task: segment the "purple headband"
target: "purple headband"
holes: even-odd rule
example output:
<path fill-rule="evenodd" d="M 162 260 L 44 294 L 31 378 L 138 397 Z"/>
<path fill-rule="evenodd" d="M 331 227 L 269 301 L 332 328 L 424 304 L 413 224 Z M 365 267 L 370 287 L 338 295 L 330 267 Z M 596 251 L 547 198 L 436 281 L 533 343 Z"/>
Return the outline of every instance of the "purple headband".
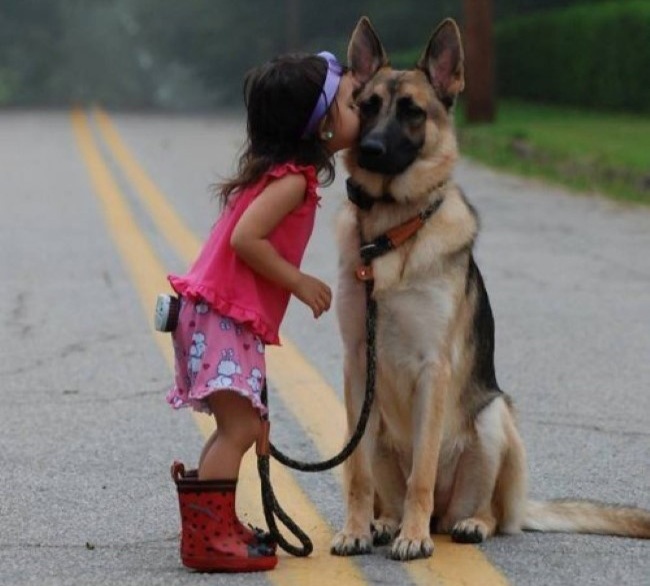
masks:
<path fill-rule="evenodd" d="M 325 80 L 320 95 L 309 120 L 302 134 L 303 138 L 306 137 L 314 132 L 319 122 L 327 112 L 333 101 L 336 95 L 341 79 L 343 68 L 332 53 L 324 51 L 316 55 L 326 60 L 328 68 Z"/>

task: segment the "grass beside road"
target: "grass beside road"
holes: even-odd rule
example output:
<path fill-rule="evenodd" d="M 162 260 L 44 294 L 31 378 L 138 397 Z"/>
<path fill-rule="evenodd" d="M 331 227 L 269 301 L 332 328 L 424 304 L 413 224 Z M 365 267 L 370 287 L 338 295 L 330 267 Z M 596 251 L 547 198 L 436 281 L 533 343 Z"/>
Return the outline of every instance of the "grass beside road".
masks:
<path fill-rule="evenodd" d="M 596 112 L 508 101 L 500 101 L 496 123 L 490 124 L 468 125 L 464 119 L 462 105 L 458 107 L 457 116 L 461 148 L 464 155 L 492 166 L 517 173 L 546 179 L 582 191 L 597 191 L 618 199 L 650 204 L 650 117 Z"/>

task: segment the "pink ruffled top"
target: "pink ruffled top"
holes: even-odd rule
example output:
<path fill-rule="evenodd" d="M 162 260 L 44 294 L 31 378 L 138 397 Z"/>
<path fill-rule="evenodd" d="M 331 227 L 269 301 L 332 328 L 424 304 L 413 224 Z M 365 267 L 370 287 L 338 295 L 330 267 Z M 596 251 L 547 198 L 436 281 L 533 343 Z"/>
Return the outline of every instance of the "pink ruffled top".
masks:
<path fill-rule="evenodd" d="M 168 275 L 169 282 L 176 292 L 195 301 L 203 300 L 218 312 L 246 325 L 267 344 L 279 344 L 279 328 L 286 311 L 290 297 L 289 291 L 271 282 L 255 272 L 237 256 L 230 244 L 231 235 L 239 219 L 252 200 L 259 195 L 270 182 L 289 174 L 303 174 L 307 181 L 304 202 L 284 218 L 268 236 L 268 240 L 283 257 L 295 266 L 299 267 L 314 226 L 316 208 L 320 199 L 316 192 L 318 184 L 316 169 L 312 166 L 299 166 L 289 162 L 271 168 L 257 183 L 238 192 L 226 206 L 213 228 L 197 259 L 186 275 Z"/>

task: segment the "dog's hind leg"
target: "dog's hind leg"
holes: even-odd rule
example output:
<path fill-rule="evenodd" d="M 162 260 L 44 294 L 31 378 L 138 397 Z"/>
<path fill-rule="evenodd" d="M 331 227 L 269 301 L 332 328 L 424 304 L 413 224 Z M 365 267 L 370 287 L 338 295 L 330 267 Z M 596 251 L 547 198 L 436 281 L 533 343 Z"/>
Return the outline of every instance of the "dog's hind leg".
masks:
<path fill-rule="evenodd" d="M 464 543 L 479 543 L 495 533 L 497 526 L 497 514 L 493 506 L 493 499 L 498 478 L 507 448 L 506 419 L 510 418 L 507 406 L 502 398 L 497 398 L 481 411 L 475 422 L 475 435 L 473 440 L 467 445 L 460 458 L 456 472 L 452 497 L 448 508 L 440 522 L 438 530 L 451 533 L 453 541 Z"/>
<path fill-rule="evenodd" d="M 524 444 L 517 429 L 513 413 L 508 413 L 508 417 L 504 418 L 507 448 L 497 482 L 493 502 L 499 521 L 498 531 L 511 534 L 521 532 L 526 510 L 528 485 L 526 454 Z"/>

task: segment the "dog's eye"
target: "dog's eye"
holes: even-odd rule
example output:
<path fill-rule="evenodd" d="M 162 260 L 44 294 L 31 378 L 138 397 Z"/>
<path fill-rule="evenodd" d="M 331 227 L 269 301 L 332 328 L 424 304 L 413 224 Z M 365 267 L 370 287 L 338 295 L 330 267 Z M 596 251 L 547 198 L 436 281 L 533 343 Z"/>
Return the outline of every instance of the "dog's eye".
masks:
<path fill-rule="evenodd" d="M 398 116 L 405 121 L 412 124 L 422 123 L 426 117 L 426 112 L 409 97 L 399 98 L 397 105 Z"/>
<path fill-rule="evenodd" d="M 370 98 L 364 100 L 359 103 L 359 107 L 361 115 L 367 118 L 375 116 L 379 111 L 381 107 L 381 98 L 377 94 L 373 94 Z"/>

